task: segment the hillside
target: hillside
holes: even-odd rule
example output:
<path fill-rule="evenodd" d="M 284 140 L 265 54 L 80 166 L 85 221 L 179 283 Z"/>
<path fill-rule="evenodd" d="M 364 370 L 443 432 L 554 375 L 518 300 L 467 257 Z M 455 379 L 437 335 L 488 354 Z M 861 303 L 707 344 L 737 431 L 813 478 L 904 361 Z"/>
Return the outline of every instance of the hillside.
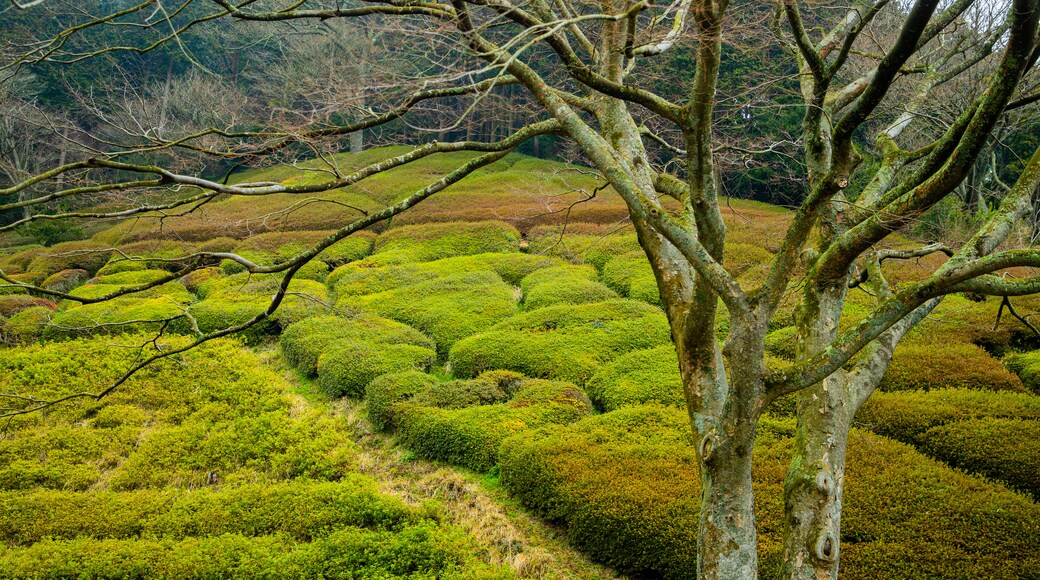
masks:
<path fill-rule="evenodd" d="M 699 482 L 675 355 L 652 273 L 627 221 L 623 202 L 578 168 L 512 154 L 382 227 L 350 236 L 299 272 L 273 321 L 148 369 L 99 402 L 69 404 L 12 421 L 0 446 L 0 577 L 110 576 L 407 577 L 689 577 L 695 568 Z M 845 578 L 1025 578 L 1040 567 L 1040 353 L 1031 330 L 1007 313 L 996 323 L 1000 301 L 953 295 L 902 342 L 879 390 L 860 413 L 849 451 L 842 531 L 842 570 Z M 186 215 L 94 225 L 92 239 L 46 247 L 0 249 L 0 268 L 13 277 L 89 297 L 161 277 L 195 249 L 234 251 L 261 263 L 274 263 L 304 249 L 347 220 L 407 195 L 457 164 L 458 155 L 437 156 L 316 199 L 279 196 L 218 200 Z M 0 290 L 0 391 L 44 397 L 102 389 L 137 358 L 263 311 L 278 281 L 273 275 L 248 275 L 227 261 L 141 294 L 89 306 Z M 777 576 L 782 556 L 783 480 L 795 441 L 792 402 L 781 398 L 759 424 L 755 478 L 763 578 Z M 730 234 L 724 265 L 742 281 L 760 280 L 790 216 L 784 209 L 733 199 L 723 212 Z M 793 299 L 771 323 L 767 347 L 775 365 L 793 357 Z M 318 161 L 295 167 L 270 167 L 235 176 L 241 182 L 317 179 Z M 934 267 L 934 258 L 884 264 L 890 280 L 905 282 Z M 862 318 L 873 297 L 854 288 L 839 324 L 844 328 Z M 384 150 L 332 158 L 343 171 L 386 154 Z M 1036 312 L 1040 299 L 1014 298 L 1018 313 Z M 729 330 L 724 316 L 716 329 L 720 340 Z"/>

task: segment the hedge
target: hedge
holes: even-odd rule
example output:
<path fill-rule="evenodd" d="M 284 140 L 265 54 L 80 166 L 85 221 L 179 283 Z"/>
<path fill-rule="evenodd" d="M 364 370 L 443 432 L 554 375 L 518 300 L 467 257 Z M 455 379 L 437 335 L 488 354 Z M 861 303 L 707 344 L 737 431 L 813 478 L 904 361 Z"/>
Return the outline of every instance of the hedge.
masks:
<path fill-rule="evenodd" d="M 0 539 L 12 546 L 27 546 L 47 538 L 69 540 L 81 537 L 107 539 L 212 537 L 230 533 L 253 535 L 285 534 L 299 541 L 309 541 L 342 527 L 352 526 L 395 531 L 420 519 L 420 512 L 394 497 L 382 495 L 375 480 L 365 475 L 350 473 L 337 482 L 315 482 L 297 481 L 192 490 L 171 488 L 125 492 L 94 490 L 85 493 L 43 489 L 0 494 Z"/>
<path fill-rule="evenodd" d="M 529 251 L 533 254 L 556 256 L 572 262 L 590 264 L 601 272 L 607 263 L 618 256 L 642 250 L 635 235 L 629 232 L 616 234 L 561 233 L 561 228 L 557 226 L 535 227 L 531 233 Z M 567 232 L 574 231 L 574 227 L 567 227 Z"/>
<path fill-rule="evenodd" d="M 1029 493 L 1035 498 L 1040 498 L 1040 448 L 1037 444 L 1040 439 L 1040 420 L 986 417 L 948 423 L 934 427 L 919 436 L 919 446 L 922 451 L 953 466 L 1006 483 L 1010 487 Z"/>
<path fill-rule="evenodd" d="M 501 481 L 523 504 L 565 527 L 570 541 L 595 559 L 637 576 L 679 578 L 695 576 L 699 494 L 696 457 L 688 442 L 689 425 L 684 410 L 660 407 L 628 407 L 570 425 L 507 438 L 500 447 Z M 849 446 L 842 530 L 842 571 L 845 578 L 1027 578 L 1040 564 L 1037 535 L 1040 530 L 1040 508 L 1026 498 L 995 485 L 956 472 L 898 443 L 854 430 Z M 762 426 L 755 452 L 756 517 L 760 533 L 760 574 L 764 577 L 779 577 L 782 564 L 783 484 L 790 456 L 789 424 L 778 427 Z"/>
<path fill-rule="evenodd" d="M 532 377 L 558 379 L 584 384 L 601 365 L 624 353 L 670 343 L 670 331 L 664 315 L 659 309 L 641 302 L 626 300 L 613 300 L 598 303 L 552 306 L 528 312 L 502 322 L 482 333 L 459 341 L 449 353 L 450 368 L 457 377 L 472 377 L 489 369 L 504 369 L 516 371 Z"/>
<path fill-rule="evenodd" d="M 586 395 L 573 384 L 540 380 L 526 381 L 509 402 L 452 409 L 431 407 L 408 401 L 396 404 L 393 408 L 398 438 L 403 444 L 418 455 L 429 459 L 443 461 L 485 473 L 498 463 L 499 446 L 506 437 L 546 425 L 571 423 L 591 414 L 591 406 Z"/>
<path fill-rule="evenodd" d="M 86 270 L 80 269 L 69 269 L 60 271 L 53 274 L 44 279 L 40 285 L 45 289 L 65 293 L 83 284 L 90 278 L 90 274 Z"/>
<path fill-rule="evenodd" d="M 369 311 L 409 324 L 434 339 L 440 354 L 444 355 L 459 340 L 487 329 L 516 312 L 516 303 L 513 289 L 495 273 L 484 271 L 447 276 L 413 285 L 364 296 L 344 296 L 335 303 L 338 309 Z"/>
<path fill-rule="evenodd" d="M 131 540 L 104 540 L 82 539 L 63 541 L 46 540 L 25 549 L 9 550 L 0 554 L 0 567 L 14 578 L 141 578 L 194 579 L 236 577 L 259 578 L 341 578 L 376 579 L 399 578 L 426 579 L 501 579 L 514 577 L 507 568 L 497 568 L 482 562 L 474 542 L 457 529 L 427 521 L 393 532 L 346 528 L 309 543 L 299 543 L 284 535 L 249 537 L 232 533 L 210 538 L 188 538 L 178 541 L 149 539 Z"/>
<path fill-rule="evenodd" d="M 1040 397 L 1026 394 L 959 389 L 949 389 L 924 392 L 874 392 L 856 415 L 857 422 L 875 432 L 905 442 L 914 442 L 921 434 L 934 427 L 954 422 L 987 417 L 1040 420 Z"/>
<path fill-rule="evenodd" d="M 637 300 L 641 300 L 656 305 L 661 305 L 660 295 L 652 268 L 642 250 L 638 250 L 614 258 L 608 261 L 603 268 L 602 281 L 609 287 L 625 297 Z"/>
<path fill-rule="evenodd" d="M 25 344 L 36 340 L 43 336 L 45 329 L 49 325 L 54 312 L 53 308 L 46 306 L 33 306 L 17 313 L 5 320 L 0 316 L 0 341 L 10 344 Z"/>
<path fill-rule="evenodd" d="M 616 293 L 597 281 L 597 272 L 592 266 L 556 266 L 535 271 L 522 280 L 520 286 L 523 293 L 523 307 L 528 310 L 559 304 L 581 304 L 602 301 L 619 297 Z"/>
<path fill-rule="evenodd" d="M 961 388 L 984 389 L 999 391 L 1026 392 L 1022 381 L 981 348 L 973 344 L 959 343 L 946 343 L 924 344 L 904 343 L 899 345 L 879 386 L 882 391 L 923 390 L 946 388 Z"/>
<path fill-rule="evenodd" d="M 1004 357 L 1003 362 L 1008 369 L 1019 377 L 1025 387 L 1034 393 L 1040 395 L 1040 351 L 1022 353 L 1013 353 Z"/>
<path fill-rule="evenodd" d="M 168 320 L 183 315 L 186 307 L 195 299 L 184 287 L 176 283 L 168 283 L 140 292 L 126 295 L 102 302 L 78 305 L 73 302 L 66 302 L 63 308 L 55 313 L 44 333 L 46 338 L 62 338 L 97 335 L 123 334 L 158 330 Z M 73 296 L 94 297 L 106 295 L 123 287 L 136 285 L 136 283 L 122 284 L 99 283 L 82 286 L 72 291 Z M 171 331 L 186 331 L 190 328 L 184 321 L 167 328 Z M 119 273 L 105 278 L 122 277 L 129 275 L 147 274 L 153 271 Z"/>
<path fill-rule="evenodd" d="M 590 379 L 586 385 L 586 390 L 595 406 L 602 411 L 611 411 L 622 407 L 652 403 L 685 408 L 685 397 L 674 345 L 667 344 L 653 349 L 636 351 L 622 356 L 602 366 Z"/>
<path fill-rule="evenodd" d="M 369 420 L 377 430 L 389 430 L 396 427 L 395 418 L 392 408 L 397 403 L 429 389 L 438 383 L 438 379 L 431 375 L 417 371 L 404 371 L 406 372 L 384 374 L 376 378 L 366 387 L 365 396 Z"/>
<path fill-rule="evenodd" d="M 12 295 L 0 295 L 0 318 L 9 318 L 25 310 L 35 307 L 44 307 L 53 310 L 57 308 L 57 304 L 49 300 L 43 298 L 22 294 L 14 294 Z"/>
<path fill-rule="evenodd" d="M 368 384 L 380 375 L 411 370 L 428 371 L 436 359 L 436 354 L 432 349 L 406 344 L 373 343 L 367 342 L 355 342 L 351 343 L 334 343 L 319 356 L 317 367 L 319 388 L 326 394 L 333 397 L 348 396 L 358 398 L 363 397 Z"/>
<path fill-rule="evenodd" d="M 317 316 L 299 321 L 288 326 L 280 335 L 280 342 L 286 361 L 295 368 L 308 376 L 316 376 L 318 372 L 318 360 L 323 351 L 337 344 L 365 342 L 376 344 L 405 344 L 432 349 L 436 348 L 433 341 L 414 328 L 392 320 L 367 314 L 359 314 L 354 316 Z"/>
<path fill-rule="evenodd" d="M 519 248 L 519 234 L 515 228 L 504 222 L 494 221 L 479 222 L 464 222 L 430 223 L 392 228 L 377 238 L 373 255 L 368 259 L 374 263 L 386 265 L 413 262 L 425 262 L 451 257 L 492 252 L 516 252 Z"/>

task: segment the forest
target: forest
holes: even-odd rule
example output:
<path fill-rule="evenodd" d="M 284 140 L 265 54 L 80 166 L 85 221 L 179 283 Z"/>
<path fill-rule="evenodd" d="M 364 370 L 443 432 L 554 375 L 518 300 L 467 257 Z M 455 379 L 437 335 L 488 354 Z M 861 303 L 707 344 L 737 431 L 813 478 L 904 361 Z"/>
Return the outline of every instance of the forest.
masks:
<path fill-rule="evenodd" d="M 696 578 L 713 579 L 1040 578 L 1040 0 L 641 1 L 506 0 L 10 0 L 0 16 L 0 578 Z"/>

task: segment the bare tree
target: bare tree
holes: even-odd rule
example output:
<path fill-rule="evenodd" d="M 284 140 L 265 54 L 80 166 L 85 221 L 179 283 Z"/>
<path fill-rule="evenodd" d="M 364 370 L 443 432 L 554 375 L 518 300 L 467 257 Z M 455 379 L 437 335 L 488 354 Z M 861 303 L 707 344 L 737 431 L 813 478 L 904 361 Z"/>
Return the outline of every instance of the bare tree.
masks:
<path fill-rule="evenodd" d="M 411 82 L 370 88 L 361 119 L 292 131 L 214 127 L 179 137 L 145 132 L 134 144 L 55 167 L 0 191 L 8 195 L 70 175 L 93 182 L 72 189 L 53 185 L 46 195 L 0 206 L 32 211 L 54 201 L 77 196 L 183 186 L 182 195 L 107 212 L 66 212 L 65 217 L 121 218 L 192 208 L 216 196 L 311 195 L 347 185 L 439 152 L 473 151 L 470 160 L 393 205 L 363 215 L 289 261 L 265 266 L 232 253 L 202 252 L 181 258 L 182 268 L 161 280 L 88 300 L 23 284 L 0 272 L 7 284 L 79 302 L 107 300 L 174 279 L 215 259 L 235 260 L 252 273 L 282 273 L 282 285 L 265 312 L 245 323 L 196 337 L 195 344 L 239 331 L 270 316 L 280 305 L 292 276 L 319 252 L 357 231 L 407 210 L 534 137 L 552 133 L 568 139 L 625 201 L 638 237 L 653 268 L 678 354 L 702 481 L 698 568 L 701 578 L 755 578 L 757 563 L 751 452 L 760 415 L 779 396 L 798 393 L 798 441 L 786 489 L 786 575 L 793 578 L 837 578 L 845 448 L 852 417 L 878 384 L 901 337 L 951 292 L 1012 296 L 1040 291 L 1040 277 L 1004 278 L 996 274 L 1009 268 L 1040 266 L 1040 251 L 1005 247 L 1015 226 L 1030 212 L 1040 177 L 1040 151 L 1033 155 L 992 215 L 958 248 L 934 244 L 911 250 L 884 250 L 878 245 L 961 187 L 1008 111 L 1031 106 L 1040 99 L 1030 78 L 1040 54 L 1040 1 L 917 0 L 912 3 L 860 0 L 843 7 L 781 0 L 770 13 L 748 2 L 729 4 L 727 0 L 679 0 L 664 6 L 633 0 L 596 2 L 483 0 L 323 2 L 319 0 L 262 3 L 215 0 L 196 11 L 157 13 L 158 2 L 143 0 L 117 11 L 92 14 L 59 35 L 10 54 L 8 72 L 46 61 L 73 62 L 92 56 L 177 43 L 185 32 L 217 19 L 290 28 L 300 21 L 343 21 L 392 27 L 398 39 L 429 47 Z M 804 115 L 800 129 L 807 189 L 763 281 L 742 285 L 723 266 L 726 237 L 717 160 L 721 148 L 741 148 L 732 135 L 720 143 L 714 128 L 724 48 L 741 26 L 768 27 L 796 70 Z M 509 86 L 521 87 L 537 111 L 492 140 L 435 141 L 345 175 L 333 166 L 324 180 L 307 184 L 248 183 L 231 185 L 128 160 L 124 157 L 178 148 L 237 159 L 262 158 L 299 145 L 384 126 L 441 99 L 486 99 Z M 797 294 L 798 356 L 789 367 L 767 369 L 763 349 L 768 326 L 792 287 Z M 667 71 L 682 78 L 683 95 L 667 99 L 637 75 L 641 66 L 673 51 L 680 40 L 692 41 L 692 67 Z M 884 262 L 940 252 L 949 258 L 921 280 L 895 288 L 884 277 Z M 139 44 L 78 49 L 71 39 L 111 24 L 128 22 Z M 838 326 L 849 287 L 870 287 L 878 302 L 862 321 L 839 333 Z M 933 123 L 936 97 L 960 80 L 949 123 Z M 868 140 L 881 158 L 861 187 L 852 187 Z M 731 329 L 722 345 L 714 339 L 718 308 L 728 311 Z M 679 161 L 663 166 L 653 163 L 650 148 L 665 147 Z M 30 401 L 9 414 L 32 412 L 58 401 Z M 109 390 L 75 396 L 103 397 Z"/>

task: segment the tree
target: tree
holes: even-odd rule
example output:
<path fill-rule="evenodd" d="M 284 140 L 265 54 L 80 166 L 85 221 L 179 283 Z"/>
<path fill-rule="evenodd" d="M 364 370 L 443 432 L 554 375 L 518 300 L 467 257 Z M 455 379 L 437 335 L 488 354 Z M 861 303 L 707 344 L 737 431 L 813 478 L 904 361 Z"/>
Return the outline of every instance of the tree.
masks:
<path fill-rule="evenodd" d="M 0 205 L 0 211 L 25 208 L 34 214 L 1 230 L 37 219 L 140 216 L 195 206 L 220 195 L 315 194 L 359 182 L 371 176 L 441 152 L 472 151 L 470 160 L 392 205 L 360 216 L 306 251 L 279 264 L 258 264 L 230 252 L 201 252 L 178 259 L 180 267 L 163 279 L 89 299 L 24 284 L 0 272 L 7 285 L 79 302 L 100 302 L 170 281 L 217 259 L 234 260 L 252 273 L 281 273 L 283 280 L 266 311 L 248 322 L 197 337 L 192 346 L 249 328 L 277 310 L 295 273 L 322 250 L 367 227 L 405 211 L 538 135 L 565 137 L 627 204 L 633 226 L 655 274 L 679 360 L 702 479 L 698 569 L 703 578 L 754 578 L 757 572 L 751 453 L 759 417 L 771 402 L 789 393 L 798 396 L 797 446 L 786 484 L 786 574 L 793 578 L 837 578 L 845 445 L 853 416 L 879 382 L 901 337 L 951 292 L 1012 296 L 1040 291 L 1040 276 L 1001 277 L 1008 268 L 1040 266 L 1040 251 L 1007 247 L 1014 229 L 1031 210 L 1040 178 L 1040 149 L 1026 162 L 995 212 L 958 248 L 936 243 L 909 250 L 885 249 L 882 243 L 956 191 L 973 169 L 1005 115 L 1040 101 L 1033 79 L 1040 50 L 1040 0 L 1012 0 L 1008 3 L 858 0 L 846 7 L 782 0 L 770 11 L 747 1 L 680 0 L 666 7 L 629 0 L 588 3 L 494 0 L 238 3 L 216 0 L 182 12 L 159 12 L 153 0 L 96 13 L 28 51 L 9 49 L 8 72 L 46 61 L 68 61 L 174 44 L 189 31 L 217 20 L 282 27 L 287 35 L 298 22 L 338 20 L 387 28 L 428 60 L 395 86 L 370 87 L 361 97 L 367 108 L 361 120 L 285 129 L 216 127 L 176 137 L 144 132 L 136 140 L 51 169 L 0 191 L 9 196 L 31 187 L 47 189 L 38 197 Z M 717 161 L 720 147 L 757 151 L 715 137 L 721 70 L 733 70 L 725 49 L 743 34 L 771 30 L 777 54 L 798 70 L 805 191 L 764 280 L 744 286 L 723 267 L 726 236 Z M 520 86 L 533 108 L 525 124 L 513 122 L 507 135 L 489 140 L 432 141 L 347 174 L 334 167 L 320 181 L 293 185 L 225 182 L 172 171 L 141 158 L 180 148 L 211 156 L 253 160 L 391 123 L 441 99 L 474 103 L 503 92 Z M 790 292 L 797 296 L 798 357 L 789 367 L 767 368 L 763 348 L 769 324 Z M 36 211 L 65 198 L 178 187 L 186 188 L 160 202 L 137 201 L 117 210 L 45 214 Z M 682 42 L 693 43 L 688 65 L 666 71 L 685 88 L 679 97 L 665 98 L 638 72 Z M 933 254 L 949 256 L 939 267 L 919 281 L 895 287 L 884 278 L 884 262 Z M 82 49 L 73 41 L 119 22 L 132 22 L 138 44 Z M 838 325 L 849 288 L 868 288 L 878 300 L 865 319 L 840 332 Z M 936 96 L 953 85 L 959 98 L 942 104 L 957 107 L 948 124 L 932 123 Z M 721 346 L 714 337 L 719 307 L 728 311 L 730 330 Z M 33 412 L 60 402 L 28 400 L 5 414 Z M 66 189 L 54 182 L 64 175 L 92 182 Z M 677 163 L 653 163 L 661 148 Z M 104 391 L 73 396 L 102 397 L 121 382 Z"/>

